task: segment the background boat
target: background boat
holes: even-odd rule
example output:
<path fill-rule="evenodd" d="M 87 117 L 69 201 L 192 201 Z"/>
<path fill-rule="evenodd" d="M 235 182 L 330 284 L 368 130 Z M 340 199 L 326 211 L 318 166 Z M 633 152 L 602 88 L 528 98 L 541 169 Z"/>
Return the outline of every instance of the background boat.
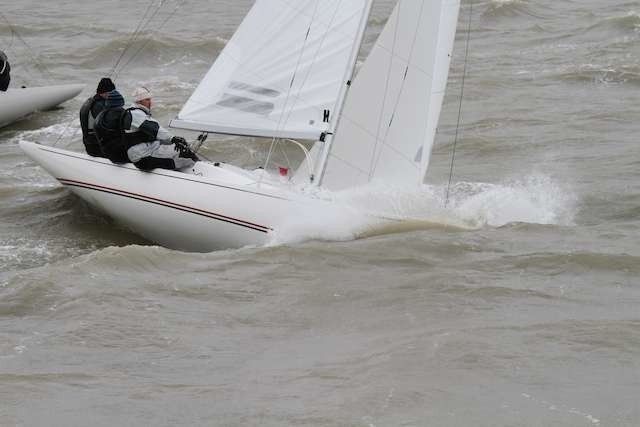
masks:
<path fill-rule="evenodd" d="M 0 92 L 0 127 L 10 124 L 34 112 L 48 110 L 78 95 L 84 88 L 84 84 L 72 84 L 68 85 L 58 85 L 37 87 L 19 88 L 11 87 L 5 92 Z"/>

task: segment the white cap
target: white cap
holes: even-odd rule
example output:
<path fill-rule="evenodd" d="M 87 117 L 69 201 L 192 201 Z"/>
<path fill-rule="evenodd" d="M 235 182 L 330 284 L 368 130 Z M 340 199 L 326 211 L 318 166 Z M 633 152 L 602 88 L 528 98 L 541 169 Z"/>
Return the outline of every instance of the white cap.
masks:
<path fill-rule="evenodd" d="M 146 87 L 142 86 L 137 88 L 136 88 L 132 95 L 135 103 L 143 100 L 152 98 L 152 95 L 150 91 Z"/>

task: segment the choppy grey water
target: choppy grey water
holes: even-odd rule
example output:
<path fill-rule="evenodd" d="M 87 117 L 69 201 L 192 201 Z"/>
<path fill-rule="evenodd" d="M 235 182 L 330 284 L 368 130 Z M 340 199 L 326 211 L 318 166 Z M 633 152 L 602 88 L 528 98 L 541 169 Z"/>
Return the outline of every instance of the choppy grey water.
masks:
<path fill-rule="evenodd" d="M 640 0 L 474 0 L 469 57 L 451 203 L 442 209 L 456 125 L 470 0 L 464 1 L 444 111 L 425 191 L 403 194 L 383 188 L 353 197 L 410 207 L 419 217 L 394 229 L 363 231 L 357 217 L 308 218 L 280 233 L 269 246 L 200 254 L 180 253 L 149 244 L 87 207 L 23 155 L 16 144 L 24 139 L 81 150 L 76 111 L 102 75 L 110 70 L 150 3 L 117 1 L 2 2 L 2 12 L 38 58 L 9 29 L 6 22 L 0 23 L 0 46 L 12 59 L 14 84 L 85 81 L 83 96 L 0 131 L 0 426 L 222 425 L 227 426 L 640 426 L 640 179 L 638 132 L 640 76 Z M 135 46 L 141 53 L 119 74 L 118 85 L 128 94 L 140 83 L 148 83 L 156 94 L 156 114 L 165 124 L 179 109 L 251 5 L 250 1 L 167 0 Z M 247 165 L 260 164 L 267 148 L 257 140 L 240 145 L 236 138 L 221 138 L 205 149 L 206 156 Z M 374 5 L 363 56 L 381 29 L 394 2 L 381 0 Z"/>

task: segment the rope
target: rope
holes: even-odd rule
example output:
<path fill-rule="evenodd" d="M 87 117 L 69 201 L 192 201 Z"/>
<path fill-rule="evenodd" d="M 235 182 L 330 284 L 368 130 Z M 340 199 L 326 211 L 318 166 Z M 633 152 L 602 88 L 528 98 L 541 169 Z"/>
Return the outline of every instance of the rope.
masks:
<path fill-rule="evenodd" d="M 277 145 L 279 141 L 280 140 L 274 137 L 271 144 L 270 143 L 270 148 L 267 155 L 264 165 L 262 168 L 265 172 L 267 166 L 270 161 L 271 156 Z M 259 179 L 257 184 L 261 184 L 263 179 L 263 174 L 261 174 Z"/>
<path fill-rule="evenodd" d="M 115 74 L 115 78 L 126 68 L 127 68 L 132 61 L 137 58 L 140 53 L 144 50 L 151 40 L 152 39 L 147 39 L 143 44 Z M 173 17 L 179 8 L 183 6 L 186 0 L 182 0 L 180 3 L 176 3 L 176 5 L 173 10 L 161 23 L 157 28 L 160 29 Z M 144 29 L 157 14 L 164 3 L 164 0 L 163 0 L 158 8 L 151 17 L 145 25 Z"/>
<path fill-rule="evenodd" d="M 120 63 L 125 54 L 138 36 L 142 28 L 142 24 L 145 20 L 153 4 L 154 0 L 151 0 L 144 14 L 133 33 L 131 35 L 125 47 L 107 76 L 112 77 L 114 74 L 116 69 Z M 160 3 L 158 7 L 159 8 L 162 3 Z M 147 21 L 146 27 L 149 22 Z"/>
<path fill-rule="evenodd" d="M 457 122 L 452 155 L 448 182 L 444 206 L 446 208 L 448 204 L 453 173 L 456 149 L 457 145 L 460 127 L 462 112 L 462 106 L 467 69 L 469 48 L 470 41 L 471 27 L 473 8 L 473 1 L 471 0 L 470 1 L 467 34 L 465 52 L 463 73 L 462 78 L 459 104 Z"/>
<path fill-rule="evenodd" d="M 149 42 L 149 40 L 142 45 L 117 72 L 115 71 L 122 60 L 125 54 L 139 36 L 148 26 L 158 13 L 164 4 L 165 0 L 160 1 L 155 11 L 149 16 L 148 15 L 155 0 L 151 0 L 144 14 L 133 33 L 124 49 L 121 53 L 115 64 L 108 75 L 116 79 L 119 72 L 123 71 L 131 62 L 146 46 Z M 176 4 L 174 9 L 160 25 L 158 28 L 162 28 L 176 12 L 180 6 L 184 4 L 187 0 L 182 0 L 182 2 Z M 75 118 L 69 121 L 61 135 L 58 138 L 52 146 L 56 146 L 67 132 L 72 122 L 76 120 Z M 79 129 L 77 128 L 70 139 L 73 140 L 77 134 Z M 200 156 L 207 160 L 204 156 Z"/>
<path fill-rule="evenodd" d="M 13 44 L 13 36 L 17 37 L 20 42 L 26 47 L 31 59 L 35 64 L 37 68 L 44 72 L 49 78 L 53 79 L 53 75 L 47 67 L 42 62 L 38 60 L 38 56 L 36 52 L 16 30 L 6 16 L 0 11 L 0 17 L 6 22 L 10 29 L 12 34 L 12 39 L 11 44 Z"/>
<path fill-rule="evenodd" d="M 157 13 L 162 6 L 165 0 L 161 0 L 156 10 L 148 20 L 147 16 L 153 4 L 154 0 L 151 0 L 143 16 L 128 41 L 125 47 L 108 75 L 110 77 L 114 76 L 114 72 L 127 51 L 136 39 L 140 33 L 140 31 L 146 27 Z M 57 146 L 62 139 L 67 133 L 71 124 L 77 119 L 73 118 L 68 121 L 63 131 L 52 145 L 53 147 Z M 75 138 L 78 132 L 79 128 L 76 128 L 70 139 L 70 143 Z M 146 20 L 144 26 L 141 24 Z"/>
<path fill-rule="evenodd" d="M 31 56 L 31 58 L 37 66 L 41 69 L 51 78 L 53 78 L 52 74 L 44 64 L 37 59 L 37 55 L 34 49 L 24 40 L 4 14 L 0 11 L 0 16 L 7 24 L 10 30 L 11 34 L 11 40 L 7 48 L 12 48 L 15 38 L 16 38 L 23 44 L 24 44 L 28 51 Z M 75 118 L 68 121 L 63 131 L 52 146 L 56 146 L 68 130 L 72 122 L 76 120 Z M 28 68 L 25 68 L 25 70 L 33 79 L 33 77 Z M 73 140 L 78 129 L 76 131 L 72 137 Z"/>
<path fill-rule="evenodd" d="M 292 168 L 292 166 L 288 156 L 282 145 L 280 145 L 280 150 L 285 159 L 288 169 L 291 170 Z"/>
<path fill-rule="evenodd" d="M 69 120 L 68 120 L 66 125 L 63 131 L 52 145 L 55 148 L 58 144 L 66 134 L 71 124 L 77 120 L 77 118 L 75 117 Z M 67 145 L 68 146 L 73 140 L 76 136 L 80 128 L 76 128 Z"/>
<path fill-rule="evenodd" d="M 13 46 L 13 44 L 15 40 L 15 34 L 12 28 L 10 26 L 10 35 L 11 37 L 10 42 L 5 44 L 6 46 L 5 50 L 10 50 Z"/>

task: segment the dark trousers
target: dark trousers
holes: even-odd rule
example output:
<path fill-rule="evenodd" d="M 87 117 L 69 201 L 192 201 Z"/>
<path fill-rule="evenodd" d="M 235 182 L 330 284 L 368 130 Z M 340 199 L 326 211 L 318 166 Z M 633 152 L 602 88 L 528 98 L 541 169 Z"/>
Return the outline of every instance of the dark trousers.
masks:
<path fill-rule="evenodd" d="M 7 61 L 4 65 L 6 65 L 5 68 L 0 76 L 0 91 L 6 91 L 9 85 L 10 81 L 10 71 L 11 67 Z"/>
<path fill-rule="evenodd" d="M 0 75 L 0 91 L 6 91 L 9 85 L 10 81 L 10 76 L 8 72 L 7 73 Z"/>

